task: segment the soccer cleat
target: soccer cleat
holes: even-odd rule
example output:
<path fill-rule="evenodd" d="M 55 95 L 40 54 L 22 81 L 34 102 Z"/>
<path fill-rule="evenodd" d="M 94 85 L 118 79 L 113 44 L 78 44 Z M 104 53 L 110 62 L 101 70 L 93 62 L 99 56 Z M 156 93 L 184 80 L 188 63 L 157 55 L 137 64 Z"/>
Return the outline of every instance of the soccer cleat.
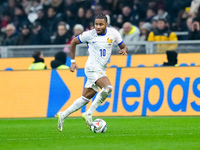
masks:
<path fill-rule="evenodd" d="M 63 128 L 64 118 L 63 120 L 61 113 L 62 115 L 62 112 L 58 112 L 60 113 L 57 113 L 58 123 L 58 130 L 61 132 Z"/>
<path fill-rule="evenodd" d="M 86 121 L 87 126 L 91 129 L 92 124 L 93 126 L 92 120 L 92 116 L 87 115 L 86 111 L 85 113 L 82 114 L 82 118 Z"/>

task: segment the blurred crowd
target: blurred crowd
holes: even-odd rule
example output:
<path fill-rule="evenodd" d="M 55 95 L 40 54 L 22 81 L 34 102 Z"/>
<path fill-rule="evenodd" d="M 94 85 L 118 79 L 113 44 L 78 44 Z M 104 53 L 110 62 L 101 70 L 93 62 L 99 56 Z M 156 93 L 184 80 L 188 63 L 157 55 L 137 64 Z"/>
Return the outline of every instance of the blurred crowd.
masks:
<path fill-rule="evenodd" d="M 36 45 L 59 44 L 69 44 L 74 37 L 87 30 L 95 28 L 93 23 L 96 15 L 102 12 L 106 14 L 109 21 L 109 25 L 117 29 L 124 39 L 136 41 L 155 41 L 162 40 L 162 37 L 158 39 L 155 35 L 160 34 L 169 34 L 167 37 L 170 38 L 170 33 L 173 31 L 180 32 L 188 32 L 187 36 L 181 37 L 178 40 L 196 40 L 200 39 L 200 0 L 0 0 L 0 45 Z M 160 29 L 160 25 L 159 20 L 165 24 Z M 177 38 L 172 35 L 173 40 Z M 152 31 L 153 35 L 149 36 Z"/>

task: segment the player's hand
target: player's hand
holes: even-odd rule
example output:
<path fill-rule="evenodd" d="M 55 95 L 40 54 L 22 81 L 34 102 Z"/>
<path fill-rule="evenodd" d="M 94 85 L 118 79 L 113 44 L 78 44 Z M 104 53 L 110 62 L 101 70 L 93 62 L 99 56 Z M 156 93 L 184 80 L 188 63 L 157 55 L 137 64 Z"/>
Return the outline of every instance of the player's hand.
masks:
<path fill-rule="evenodd" d="M 76 62 L 72 63 L 71 64 L 70 71 L 73 72 L 76 70 L 74 69 L 78 70 L 78 64 L 77 66 Z"/>
<path fill-rule="evenodd" d="M 119 54 L 123 55 L 127 55 L 127 54 L 126 50 L 122 49 L 119 51 Z"/>

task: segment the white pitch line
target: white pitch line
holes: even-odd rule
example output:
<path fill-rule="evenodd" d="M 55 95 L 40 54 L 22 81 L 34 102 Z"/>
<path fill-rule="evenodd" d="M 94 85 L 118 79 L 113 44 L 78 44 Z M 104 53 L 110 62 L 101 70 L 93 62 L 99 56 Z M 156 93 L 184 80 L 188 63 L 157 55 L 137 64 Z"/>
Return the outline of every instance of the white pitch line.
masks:
<path fill-rule="evenodd" d="M 0 141 L 6 141 L 4 140 L 8 141 L 21 140 L 47 140 L 56 139 L 60 139 L 60 137 L 46 137 L 42 138 L 42 137 L 40 138 L 16 138 L 4 139 L 0 139 Z M 121 135 L 121 137 L 126 137 L 141 136 L 149 136 L 149 134 L 123 134 L 125 135 Z M 74 136 L 72 136 L 70 137 L 76 139 L 81 137 L 82 138 L 93 138 L 96 136 L 76 136 L 78 137 Z M 174 136 L 174 135 L 173 133 L 169 133 L 167 134 L 153 134 L 156 136 L 162 136 L 166 135 L 170 136 Z M 120 135 L 112 135 L 104 133 L 103 133 L 105 137 L 116 137 Z M 187 134 L 191 135 L 194 133 L 189 133 Z"/>

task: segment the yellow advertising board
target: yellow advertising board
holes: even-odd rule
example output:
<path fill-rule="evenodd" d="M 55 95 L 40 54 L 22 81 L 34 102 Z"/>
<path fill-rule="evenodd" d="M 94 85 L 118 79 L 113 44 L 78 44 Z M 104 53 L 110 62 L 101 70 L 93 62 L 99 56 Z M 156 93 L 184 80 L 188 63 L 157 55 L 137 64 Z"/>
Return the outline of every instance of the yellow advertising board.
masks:
<path fill-rule="evenodd" d="M 200 73 L 197 71 L 200 67 L 139 67 L 135 68 L 107 68 L 107 74 L 113 86 L 113 91 L 102 105 L 98 107 L 93 116 L 178 116 L 191 116 L 200 115 Z M 67 109 L 75 100 L 81 96 L 84 85 L 87 80 L 83 69 L 80 69 L 76 72 L 72 73 L 68 70 L 52 70 L 30 71 L 0 71 L 0 118 L 27 117 L 54 117 L 57 112 Z M 88 109 L 91 104 L 91 101 L 90 103 L 69 116 L 79 116 Z"/>

